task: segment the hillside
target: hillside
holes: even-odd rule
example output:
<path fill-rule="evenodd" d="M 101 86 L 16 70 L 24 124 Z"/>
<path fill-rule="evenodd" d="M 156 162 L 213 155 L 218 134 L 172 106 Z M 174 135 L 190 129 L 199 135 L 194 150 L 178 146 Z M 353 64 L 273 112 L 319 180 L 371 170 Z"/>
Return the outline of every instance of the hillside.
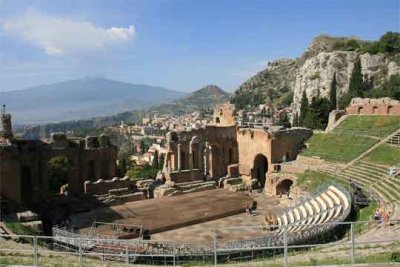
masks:
<path fill-rule="evenodd" d="M 388 33 L 384 34 L 378 41 L 365 41 L 355 37 L 334 37 L 326 35 L 321 35 L 314 38 L 304 53 L 295 59 L 280 59 L 269 63 L 267 68 L 246 81 L 236 90 L 233 100 L 237 107 L 255 106 L 261 103 L 271 102 L 279 106 L 288 106 L 293 102 L 294 110 L 299 111 L 301 98 L 304 90 L 310 102 L 313 96 L 329 97 L 331 83 L 335 73 L 337 84 L 337 93 L 338 99 L 348 91 L 352 71 L 355 61 L 361 59 L 362 72 L 365 94 L 370 97 L 383 96 L 400 97 L 400 93 L 386 91 L 389 78 L 393 76 L 400 77 L 400 71 L 400 33 Z"/>
<path fill-rule="evenodd" d="M 152 113 L 180 115 L 207 108 L 212 108 L 218 103 L 226 102 L 230 100 L 230 95 L 224 91 L 219 87 L 215 85 L 208 85 L 196 91 L 195 91 L 184 97 L 170 103 L 159 106 L 148 110 L 148 112 Z"/>
<path fill-rule="evenodd" d="M 213 85 L 209 85 L 205 87 L 193 92 L 188 95 L 170 103 L 134 111 L 125 112 L 110 116 L 95 117 L 91 119 L 83 120 L 68 121 L 57 123 L 52 123 L 38 126 L 18 128 L 18 133 L 21 137 L 29 139 L 37 139 L 47 137 L 53 132 L 72 132 L 75 134 L 82 135 L 98 133 L 102 131 L 102 127 L 119 123 L 123 121 L 127 123 L 137 123 L 145 116 L 157 114 L 162 114 L 179 115 L 207 108 L 211 108 L 215 106 L 215 104 L 229 101 L 230 95 L 217 86 Z"/>
<path fill-rule="evenodd" d="M 248 105 L 255 105 L 268 102 L 272 102 L 279 105 L 288 105 L 292 100 L 293 96 L 294 80 L 296 72 L 296 60 L 290 59 L 282 59 L 268 63 L 267 69 L 261 71 L 242 84 L 236 91 L 233 98 L 235 105 L 240 109 L 244 108 Z"/>
<path fill-rule="evenodd" d="M 39 86 L 21 90 L 0 93 L 0 100 L 8 105 L 8 109 L 13 115 L 13 120 L 15 124 L 34 124 L 76 119 L 85 119 L 97 116 L 102 116 L 114 114 L 126 111 L 141 109 L 175 100 L 185 95 L 184 93 L 154 86 L 127 83 L 101 78 L 86 78 Z"/>

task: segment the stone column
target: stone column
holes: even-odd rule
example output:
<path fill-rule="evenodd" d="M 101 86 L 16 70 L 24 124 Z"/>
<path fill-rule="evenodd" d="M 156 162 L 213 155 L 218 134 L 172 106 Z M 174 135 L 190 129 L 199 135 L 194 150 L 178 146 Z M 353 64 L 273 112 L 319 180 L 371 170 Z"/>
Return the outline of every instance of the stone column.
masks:
<path fill-rule="evenodd" d="M 189 147 L 189 168 L 191 172 L 193 169 L 193 153 L 192 142 L 190 142 Z"/>
<path fill-rule="evenodd" d="M 182 167 L 181 163 L 181 159 L 182 161 L 181 156 L 181 144 L 178 144 L 177 147 L 177 152 L 178 156 L 177 154 L 178 164 L 178 172 L 181 172 L 181 165 Z"/>
<path fill-rule="evenodd" d="M 203 156 L 203 162 L 204 174 L 205 176 L 209 175 L 209 145 L 207 141 L 205 144 L 205 146 Z"/>

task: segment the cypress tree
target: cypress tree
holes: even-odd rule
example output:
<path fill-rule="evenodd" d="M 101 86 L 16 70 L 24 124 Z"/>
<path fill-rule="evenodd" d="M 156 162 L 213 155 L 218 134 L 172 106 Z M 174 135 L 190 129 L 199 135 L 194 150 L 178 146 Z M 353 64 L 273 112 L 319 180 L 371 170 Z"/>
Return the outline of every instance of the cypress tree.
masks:
<path fill-rule="evenodd" d="M 309 106 L 308 99 L 306 93 L 306 92 L 304 89 L 301 101 L 300 112 L 299 120 L 299 124 L 300 126 L 304 126 L 305 119 L 307 116 L 309 110 Z"/>
<path fill-rule="evenodd" d="M 354 65 L 351 76 L 349 85 L 349 89 L 348 91 L 351 95 L 353 97 L 362 97 L 363 95 L 363 79 L 361 71 L 361 61 L 359 56 L 354 64 Z"/>
<path fill-rule="evenodd" d="M 334 73 L 333 78 L 331 83 L 330 92 L 330 97 L 329 102 L 330 100 L 330 111 L 337 109 L 337 86 L 336 73 Z"/>
<path fill-rule="evenodd" d="M 153 157 L 152 165 L 154 168 L 158 168 L 158 153 L 156 150 Z"/>

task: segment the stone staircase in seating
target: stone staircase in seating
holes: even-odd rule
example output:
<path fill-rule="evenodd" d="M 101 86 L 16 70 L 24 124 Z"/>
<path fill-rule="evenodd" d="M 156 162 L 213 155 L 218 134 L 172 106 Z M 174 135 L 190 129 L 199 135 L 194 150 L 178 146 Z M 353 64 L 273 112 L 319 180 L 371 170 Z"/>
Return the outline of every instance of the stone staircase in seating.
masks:
<path fill-rule="evenodd" d="M 397 206 L 400 204 L 400 177 L 389 177 L 387 167 L 372 163 L 361 160 L 351 165 L 344 168 L 337 167 L 336 169 L 334 165 L 328 165 L 323 168 L 320 171 L 335 177 L 340 180 L 348 182 L 351 180 L 363 187 L 368 192 L 375 193 L 380 200 L 384 203 L 388 203 Z"/>
<path fill-rule="evenodd" d="M 388 144 L 398 146 L 400 147 L 400 132 L 397 132 L 397 133 L 389 138 L 387 142 Z"/>

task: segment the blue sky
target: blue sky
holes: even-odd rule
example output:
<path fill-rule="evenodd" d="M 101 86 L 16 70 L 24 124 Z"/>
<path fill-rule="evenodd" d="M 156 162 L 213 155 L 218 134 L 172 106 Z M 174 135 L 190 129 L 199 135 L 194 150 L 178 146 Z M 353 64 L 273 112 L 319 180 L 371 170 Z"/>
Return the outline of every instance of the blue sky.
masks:
<path fill-rule="evenodd" d="M 216 84 L 229 91 L 233 91 L 244 81 L 266 66 L 267 61 L 283 57 L 297 57 L 305 50 L 313 37 L 322 33 L 338 36 L 356 35 L 363 39 L 378 39 L 385 31 L 400 31 L 400 14 L 399 0 L 363 1 L 337 0 L 282 1 L 252 0 L 114 0 L 104 1 L 86 0 L 66 1 L 40 0 L 36 1 L 0 0 L 0 91 L 14 90 L 36 85 L 96 75 L 128 82 L 163 86 L 180 91 L 192 91 L 208 84 Z"/>

